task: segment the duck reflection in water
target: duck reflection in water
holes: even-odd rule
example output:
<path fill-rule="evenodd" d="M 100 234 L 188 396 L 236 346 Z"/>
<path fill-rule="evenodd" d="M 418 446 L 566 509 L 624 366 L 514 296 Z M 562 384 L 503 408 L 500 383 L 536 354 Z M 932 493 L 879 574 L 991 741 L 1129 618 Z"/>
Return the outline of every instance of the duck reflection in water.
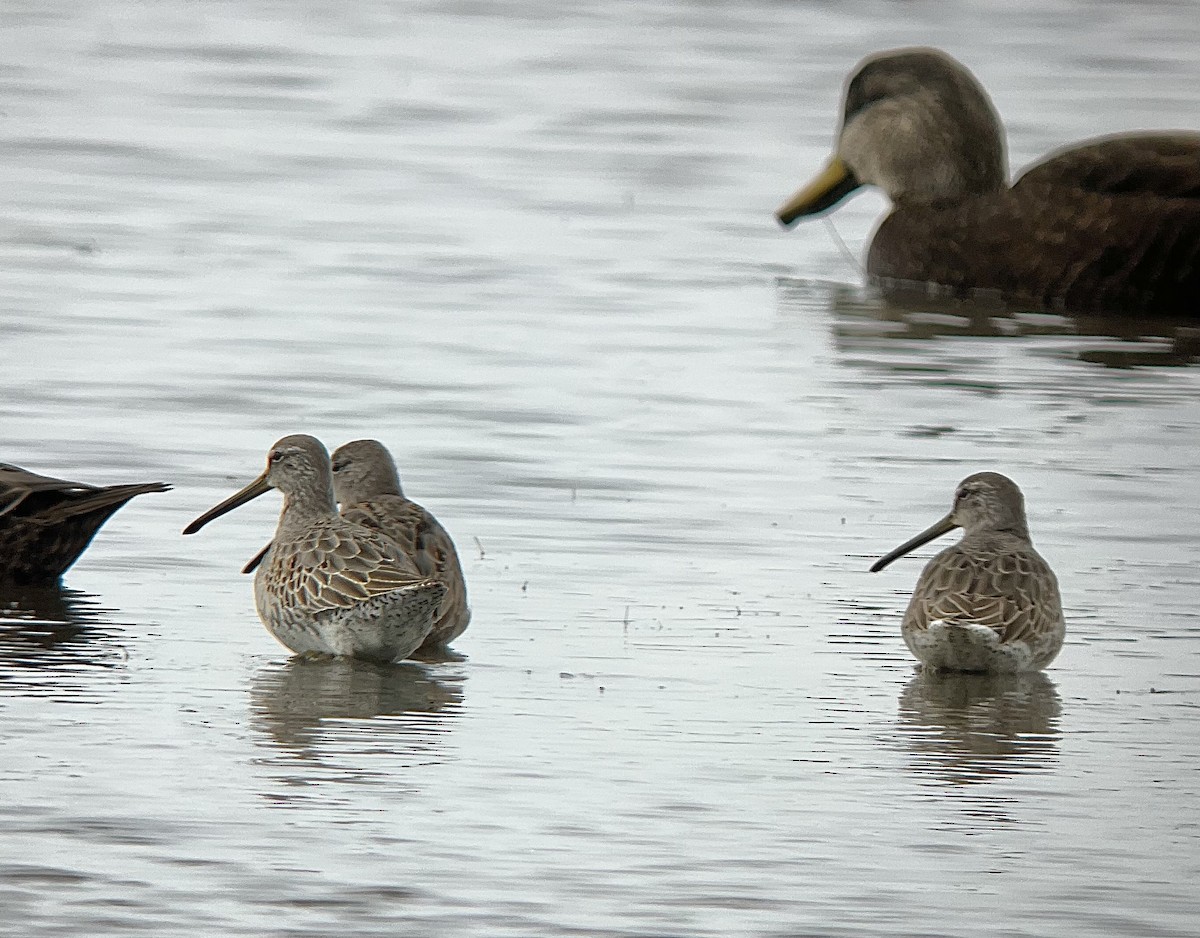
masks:
<path fill-rule="evenodd" d="M 944 783 L 968 784 L 1048 769 L 1057 762 L 1059 753 L 1061 701 L 1054 683 L 1042 672 L 987 675 L 922 670 L 904 687 L 898 702 L 898 739 L 912 753 L 911 770 Z"/>
<path fill-rule="evenodd" d="M 314 766 L 327 765 L 334 752 L 345 757 L 357 776 L 375 774 L 365 770 L 361 755 L 386 753 L 389 760 L 379 774 L 395 772 L 397 758 L 405 765 L 440 761 L 441 738 L 461 711 L 463 673 L 410 663 L 385 664 L 349 658 L 295 657 L 260 671 L 251 684 L 251 705 L 254 721 L 274 746 L 290 756 Z"/>
<path fill-rule="evenodd" d="M 7 585 L 0 589 L 0 685 L 10 690 L 21 690 L 40 695 L 52 695 L 58 691 L 68 696 L 80 690 L 80 680 L 70 675 L 84 670 L 120 668 L 127 657 L 123 644 L 125 630 L 109 620 L 112 610 L 101 605 L 97 597 L 86 592 L 54 585 L 20 587 Z"/>
<path fill-rule="evenodd" d="M 921 344 L 952 337 L 994 338 L 1051 344 L 1064 356 L 1109 368 L 1149 366 L 1184 367 L 1200 361 L 1200 327 L 1173 317 L 1140 317 L 1136 320 L 1093 315 L 1015 311 L 983 300 L 967 303 L 932 296 L 922 301 L 887 299 L 872 291 L 844 284 L 779 278 L 777 304 L 781 316 L 811 317 L 815 313 L 832 317 L 831 329 L 839 353 L 853 355 L 858 364 L 875 353 L 881 369 L 894 370 L 904 364 L 896 359 L 902 349 L 920 355 Z"/>

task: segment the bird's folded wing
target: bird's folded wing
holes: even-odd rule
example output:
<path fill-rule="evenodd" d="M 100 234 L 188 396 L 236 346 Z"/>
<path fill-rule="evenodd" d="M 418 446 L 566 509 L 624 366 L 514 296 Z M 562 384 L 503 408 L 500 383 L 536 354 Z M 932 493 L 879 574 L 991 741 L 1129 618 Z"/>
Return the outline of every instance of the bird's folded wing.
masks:
<path fill-rule="evenodd" d="M 1057 599 L 1057 586 L 1052 573 L 1040 557 L 1025 551 L 1006 551 L 982 556 L 974 556 L 956 552 L 942 555 L 932 575 L 924 576 L 913 598 L 925 611 L 923 627 L 936 620 L 982 625 L 996 632 L 1001 642 L 1010 642 L 1028 638 L 1056 625 L 1052 618 L 1052 610 L 1060 608 Z"/>
<path fill-rule="evenodd" d="M 434 580 L 409 570 L 394 547 L 384 539 L 373 536 L 361 529 L 351 533 L 334 530 L 322 530 L 300 540 L 276 544 L 271 568 L 278 571 L 280 586 L 286 584 L 292 605 L 313 611 L 349 607 L 378 595 L 405 588 L 442 589 Z"/>

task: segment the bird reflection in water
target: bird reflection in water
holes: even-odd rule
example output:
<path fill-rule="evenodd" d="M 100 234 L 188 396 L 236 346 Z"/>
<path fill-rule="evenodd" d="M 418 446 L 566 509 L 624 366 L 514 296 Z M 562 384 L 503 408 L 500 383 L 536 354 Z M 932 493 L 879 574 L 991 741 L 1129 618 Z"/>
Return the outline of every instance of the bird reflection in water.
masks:
<path fill-rule="evenodd" d="M 322 770 L 336 770 L 338 779 L 345 781 L 349 772 L 358 781 L 375 777 L 396 778 L 395 771 L 411 765 L 441 762 L 443 737 L 461 708 L 463 674 L 452 669 L 453 657 L 443 666 L 428 667 L 411 662 L 385 664 L 347 658 L 297 656 L 263 670 L 252 680 L 251 707 L 255 723 L 273 745 L 290 759 L 286 783 L 302 785 L 329 779 Z M 293 760 L 299 760 L 306 768 L 297 774 Z"/>
<path fill-rule="evenodd" d="M 1130 368 L 1142 366 L 1186 366 L 1200 361 L 1200 326 L 1174 318 L 1139 317 L 1136 322 L 1128 318 L 1024 311 L 1006 307 L 983 294 L 971 302 L 915 293 L 909 298 L 884 300 L 871 291 L 843 284 L 779 278 L 779 312 L 791 315 L 811 315 L 815 305 L 833 314 L 832 330 L 839 350 L 861 356 L 884 351 L 880 343 L 924 341 L 947 337 L 1044 338 L 1064 354 L 1080 361 L 1112 368 Z M 895 367 L 893 344 L 888 361 Z"/>
<path fill-rule="evenodd" d="M 103 607 L 95 595 L 55 585 L 22 587 L 9 585 L 0 588 L 0 688 L 40 696 L 64 695 L 76 701 L 85 682 L 79 676 L 83 671 L 121 668 L 127 659 L 124 629 L 108 619 L 114 610 Z"/>
<path fill-rule="evenodd" d="M 904 688 L 899 698 L 898 741 L 912 753 L 911 769 L 942 783 L 969 784 L 1045 770 L 1057 764 L 1059 752 L 1061 701 L 1054 683 L 1042 672 L 994 675 L 925 671 L 918 673 Z"/>

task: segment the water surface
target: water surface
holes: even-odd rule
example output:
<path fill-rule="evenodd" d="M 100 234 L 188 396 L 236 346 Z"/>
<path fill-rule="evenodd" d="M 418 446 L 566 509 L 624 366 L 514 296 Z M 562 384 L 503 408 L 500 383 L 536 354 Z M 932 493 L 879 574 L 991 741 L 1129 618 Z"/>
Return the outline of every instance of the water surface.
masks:
<path fill-rule="evenodd" d="M 175 491 L 138 498 L 112 520 L 55 596 L 7 596 L 0 624 L 0 930 L 16 935 L 945 936 L 1193 936 L 1200 914 L 1198 561 L 1196 333 L 1168 323 L 1139 330 L 1057 317 L 881 307 L 824 224 L 778 232 L 770 213 L 826 156 L 844 72 L 867 51 L 914 42 L 943 45 L 978 72 L 1006 121 L 1014 167 L 1081 136 L 1139 127 L 1195 127 L 1200 23 L 1188 3 L 580 3 L 12 4 L 4 14 L 0 311 L 6 351 L 0 417 L 5 461 L 92 483 L 164 479 Z M 242 565 L 268 538 L 279 502 L 270 495 L 185 540 L 184 523 L 258 474 L 271 441 L 300 430 L 335 444 L 371 435 L 394 449 L 408 488 L 458 539 L 475 615 L 452 660 L 394 666 L 291 661 L 258 624 Z M 1044 677 L 934 682 L 916 674 L 897 628 L 919 558 L 870 576 L 869 562 L 943 514 L 958 479 L 984 467 L 1010 473 L 1025 490 L 1036 544 L 1059 573 L 1070 625 L 1066 648 Z M 846 204 L 833 224 L 857 257 L 884 203 L 869 194 Z"/>

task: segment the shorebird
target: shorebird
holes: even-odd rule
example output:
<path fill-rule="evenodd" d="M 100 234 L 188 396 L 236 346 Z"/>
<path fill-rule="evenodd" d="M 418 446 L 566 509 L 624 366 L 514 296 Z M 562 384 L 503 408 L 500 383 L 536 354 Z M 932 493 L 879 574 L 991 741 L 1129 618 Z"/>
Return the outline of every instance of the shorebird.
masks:
<path fill-rule="evenodd" d="M 277 487 L 284 494 L 284 502 L 274 539 L 262 555 L 255 574 L 256 610 L 269 632 L 286 647 L 300 654 L 327 654 L 390 662 L 407 657 L 421 645 L 433 627 L 433 617 L 446 592 L 436 579 L 415 573 L 396 544 L 375 531 L 342 518 L 336 511 L 328 452 L 316 438 L 298 434 L 282 438 L 271 448 L 266 469 L 257 479 L 189 524 L 182 533 L 193 534 L 213 519 Z"/>
<path fill-rule="evenodd" d="M 430 512 L 404 495 L 395 463 L 388 450 L 376 440 L 357 440 L 339 447 L 331 456 L 334 492 L 344 518 L 384 534 L 398 544 L 420 574 L 435 579 L 445 587 L 446 594 L 436 615 L 433 629 L 423 645 L 427 650 L 445 646 L 464 632 L 470 620 L 464 576 L 454 544 L 449 534 Z"/>
<path fill-rule="evenodd" d="M 965 532 L 961 542 L 938 553 L 921 573 L 903 619 L 902 634 L 910 651 L 929 669 L 996 673 L 1038 670 L 1052 662 L 1064 641 L 1065 627 L 1057 581 L 1052 569 L 1031 545 L 1021 491 L 1013 481 L 993 471 L 970 475 L 958 484 L 951 513 L 871 566 L 872 573 L 933 539 L 961 526 Z"/>
<path fill-rule="evenodd" d="M 105 522 L 129 500 L 140 494 L 170 491 L 170 486 L 159 482 L 98 487 L 39 475 L 13 465 L 0 464 L 0 581 L 21 584 L 54 583 L 76 561 Z"/>
<path fill-rule="evenodd" d="M 1135 133 L 1091 140 L 1053 153 L 1008 185 L 1002 124 L 983 87 L 962 64 L 937 49 L 915 48 L 882 52 L 862 61 L 847 81 L 836 152 L 823 171 L 776 212 L 784 226 L 831 209 L 864 184 L 880 187 L 894 205 L 874 234 L 867 257 L 867 275 L 888 294 L 937 291 L 962 297 L 998 298 L 1012 305 L 1080 313 L 1200 316 L 1200 134 L 1188 132 Z"/>

